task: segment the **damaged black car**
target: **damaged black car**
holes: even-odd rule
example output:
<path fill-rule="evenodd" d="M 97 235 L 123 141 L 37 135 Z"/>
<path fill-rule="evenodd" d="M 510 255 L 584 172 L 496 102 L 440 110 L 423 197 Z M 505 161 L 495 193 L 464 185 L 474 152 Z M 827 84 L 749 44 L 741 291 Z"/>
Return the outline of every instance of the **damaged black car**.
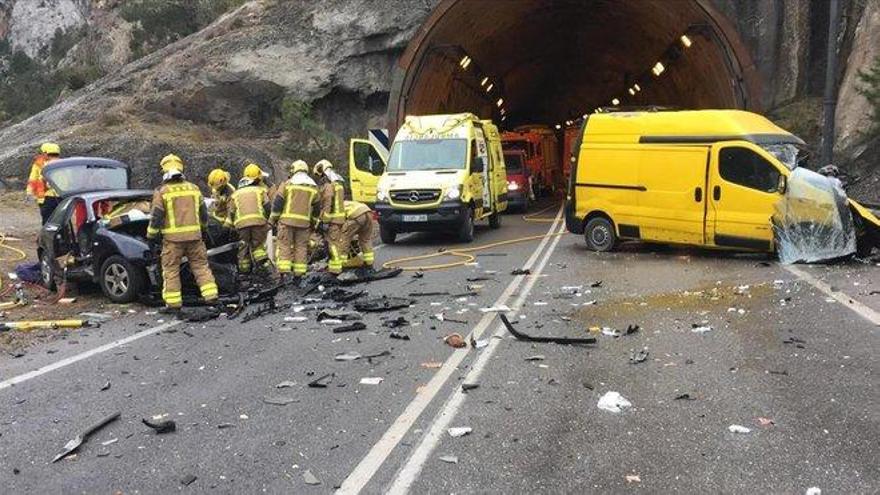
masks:
<path fill-rule="evenodd" d="M 161 270 L 158 258 L 151 252 L 146 237 L 153 191 L 130 189 L 130 168 L 123 162 L 104 158 L 76 157 L 53 161 L 43 169 L 43 176 L 62 200 L 42 229 L 37 242 L 42 283 L 53 291 L 59 282 L 92 282 L 98 284 L 105 295 L 114 303 L 127 303 L 137 300 L 158 301 L 161 290 Z M 231 294 L 238 292 L 235 263 L 238 239 L 234 231 L 215 223 L 210 224 L 205 235 L 210 265 L 221 293 Z M 185 295 L 198 295 L 197 287 L 189 267 L 183 264 L 181 275 Z"/>

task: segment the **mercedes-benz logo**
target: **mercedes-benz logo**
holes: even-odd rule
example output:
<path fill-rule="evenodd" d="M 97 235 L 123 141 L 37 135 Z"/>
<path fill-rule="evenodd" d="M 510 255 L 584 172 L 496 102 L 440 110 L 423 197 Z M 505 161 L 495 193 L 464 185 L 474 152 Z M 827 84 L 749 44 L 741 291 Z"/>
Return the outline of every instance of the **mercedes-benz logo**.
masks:
<path fill-rule="evenodd" d="M 415 203 L 416 203 L 420 200 L 420 196 L 418 191 L 412 191 L 410 194 L 409 198 L 410 202 Z"/>

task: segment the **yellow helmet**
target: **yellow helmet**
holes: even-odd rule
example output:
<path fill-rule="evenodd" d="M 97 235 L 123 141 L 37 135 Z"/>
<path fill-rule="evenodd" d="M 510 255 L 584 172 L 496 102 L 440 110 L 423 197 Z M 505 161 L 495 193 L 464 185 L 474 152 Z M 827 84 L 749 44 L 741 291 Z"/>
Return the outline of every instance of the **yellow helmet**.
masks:
<path fill-rule="evenodd" d="M 179 156 L 173 154 L 169 154 L 162 158 L 160 162 L 160 166 L 163 172 L 166 173 L 171 170 L 176 170 L 183 173 L 184 168 L 184 164 L 182 160 Z"/>
<path fill-rule="evenodd" d="M 40 150 L 41 153 L 52 155 L 60 155 L 60 147 L 57 143 L 47 142 L 41 145 Z"/>
<path fill-rule="evenodd" d="M 313 174 L 318 177 L 323 176 L 327 169 L 332 169 L 333 167 L 332 163 L 325 159 L 322 159 L 314 165 Z"/>
<path fill-rule="evenodd" d="M 258 164 L 251 163 L 244 168 L 243 177 L 248 179 L 255 180 L 259 179 L 264 175 L 261 169 Z"/>
<path fill-rule="evenodd" d="M 227 184 L 230 179 L 230 174 L 227 172 L 219 168 L 216 168 L 211 171 L 208 176 L 208 183 L 211 188 L 217 188 Z"/>
<path fill-rule="evenodd" d="M 296 160 L 290 165 L 289 170 L 290 174 L 295 174 L 301 172 L 308 173 L 309 169 L 307 163 L 302 160 Z"/>

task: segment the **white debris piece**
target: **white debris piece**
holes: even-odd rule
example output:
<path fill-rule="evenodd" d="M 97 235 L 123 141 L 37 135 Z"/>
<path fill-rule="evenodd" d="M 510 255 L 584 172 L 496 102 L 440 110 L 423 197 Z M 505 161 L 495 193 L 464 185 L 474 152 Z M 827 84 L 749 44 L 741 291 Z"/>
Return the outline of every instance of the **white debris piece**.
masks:
<path fill-rule="evenodd" d="M 696 333 L 706 333 L 711 331 L 714 329 L 710 326 L 704 325 L 703 326 L 699 326 L 692 328 L 691 332 Z"/>
<path fill-rule="evenodd" d="M 597 406 L 600 409 L 615 413 L 620 413 L 622 409 L 632 407 L 632 404 L 619 393 L 615 391 L 608 391 L 599 400 Z"/>
<path fill-rule="evenodd" d="M 741 425 L 733 424 L 728 427 L 728 430 L 732 433 L 737 433 L 746 434 L 751 432 L 751 429 L 743 426 Z"/>
<path fill-rule="evenodd" d="M 308 317 L 304 316 L 288 316 L 284 318 L 285 323 L 286 322 L 303 322 L 308 320 Z"/>
<path fill-rule="evenodd" d="M 819 487 L 811 487 L 806 490 L 805 495 L 821 495 L 822 491 Z"/>
<path fill-rule="evenodd" d="M 619 337 L 621 336 L 621 332 L 615 329 L 613 329 L 609 327 L 603 327 L 602 330 L 602 335 L 614 337 Z"/>
<path fill-rule="evenodd" d="M 481 308 L 480 311 L 484 313 L 493 312 L 507 312 L 512 310 L 506 305 L 500 305 L 498 306 L 494 306 L 485 308 Z"/>
<path fill-rule="evenodd" d="M 360 384 L 371 385 L 377 385 L 381 383 L 384 379 L 385 378 L 379 377 L 365 377 L 360 380 Z"/>
<path fill-rule="evenodd" d="M 451 427 L 447 429 L 448 434 L 454 438 L 462 437 L 469 434 L 473 431 L 471 427 Z"/>

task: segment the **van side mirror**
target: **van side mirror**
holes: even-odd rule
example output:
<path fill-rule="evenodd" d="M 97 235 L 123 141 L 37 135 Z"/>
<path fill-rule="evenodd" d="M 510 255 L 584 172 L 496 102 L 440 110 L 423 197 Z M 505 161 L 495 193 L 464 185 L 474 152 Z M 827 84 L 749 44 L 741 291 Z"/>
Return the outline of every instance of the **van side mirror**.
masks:
<path fill-rule="evenodd" d="M 781 194 L 785 194 L 787 190 L 787 177 L 784 175 L 780 174 L 780 175 L 777 186 L 777 192 Z"/>
<path fill-rule="evenodd" d="M 484 171 L 485 167 L 484 158 L 479 156 L 473 158 L 471 165 L 471 173 L 479 173 Z"/>

